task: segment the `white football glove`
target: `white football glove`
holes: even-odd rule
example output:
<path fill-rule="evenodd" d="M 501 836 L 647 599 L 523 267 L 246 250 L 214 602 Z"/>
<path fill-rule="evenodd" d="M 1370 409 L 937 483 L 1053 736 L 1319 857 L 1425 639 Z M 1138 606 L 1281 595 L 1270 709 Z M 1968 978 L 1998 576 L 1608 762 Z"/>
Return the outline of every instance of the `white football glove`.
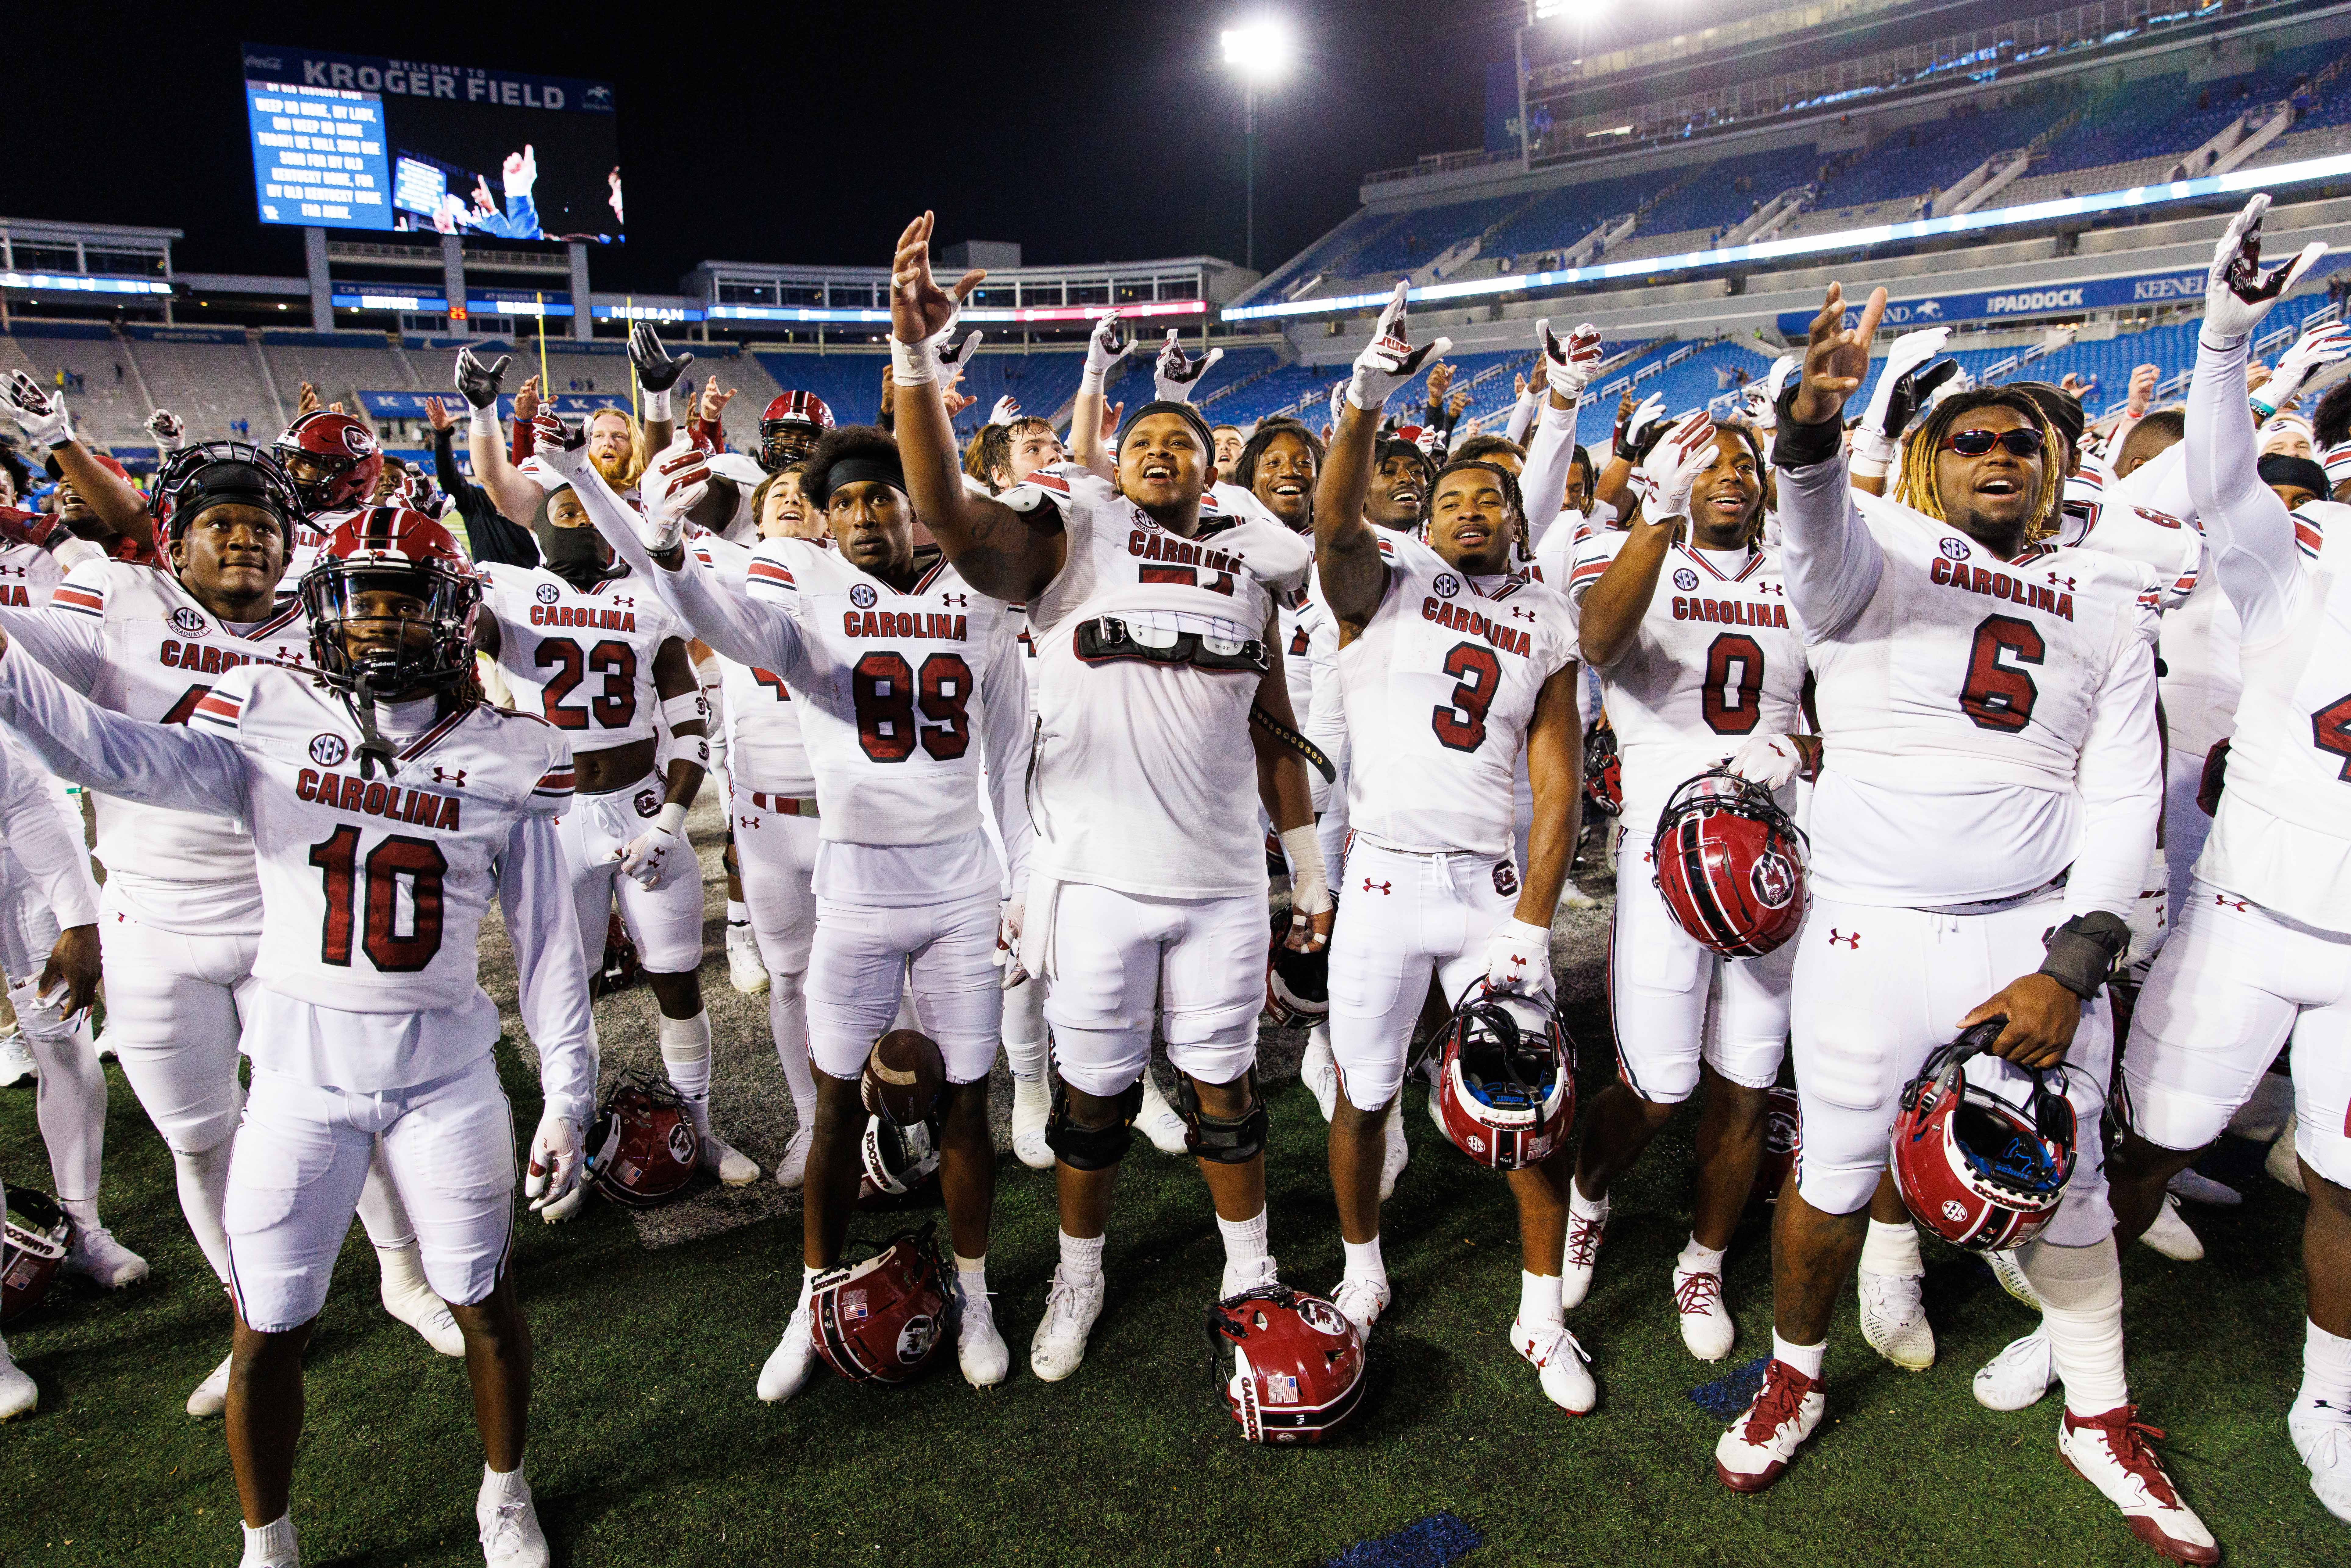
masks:
<path fill-rule="evenodd" d="M 648 892 L 656 892 L 668 884 L 683 863 L 693 857 L 683 829 L 684 809 L 674 802 L 664 805 L 655 820 L 618 852 L 622 873 Z"/>
<path fill-rule="evenodd" d="M 185 422 L 170 411 L 158 408 L 152 413 L 144 426 L 161 448 L 168 452 L 177 452 L 185 443 Z"/>
<path fill-rule="evenodd" d="M 1662 393 L 1652 393 L 1636 405 L 1625 421 L 1615 438 L 1614 453 L 1630 463 L 1637 464 L 1645 454 L 1644 447 L 1653 444 L 1666 423 L 1666 407 Z"/>
<path fill-rule="evenodd" d="M 1743 779 L 1759 783 L 1775 791 L 1787 785 L 1802 768 L 1803 758 L 1793 739 L 1786 734 L 1759 734 L 1750 737 L 1729 759 L 1729 771 Z"/>
<path fill-rule="evenodd" d="M 1346 389 L 1346 400 L 1358 409 L 1375 413 L 1384 407 L 1387 397 L 1396 387 L 1415 375 L 1432 358 L 1443 355 L 1451 346 L 1451 339 L 1441 336 L 1415 349 L 1405 338 L 1408 281 L 1399 279 L 1390 300 L 1379 317 L 1374 335 L 1354 361 L 1353 375 Z"/>
<path fill-rule="evenodd" d="M 1088 387 L 1098 389 L 1113 367 L 1124 359 L 1134 347 L 1134 340 L 1126 331 L 1115 308 L 1111 308 L 1097 318 L 1089 338 L 1082 374 Z"/>
<path fill-rule="evenodd" d="M 523 1191 L 532 1209 L 548 1224 L 571 1218 L 584 1203 L 584 1149 L 581 1130 L 568 1117 L 551 1109 L 544 1113 L 531 1144 Z"/>
<path fill-rule="evenodd" d="M 1634 478 L 1642 492 L 1644 521 L 1653 524 L 1688 516 L 1691 495 L 1699 477 L 1713 464 L 1716 455 L 1714 422 L 1703 408 L 1683 415 L 1666 430 L 1635 472 Z"/>
<path fill-rule="evenodd" d="M 1897 382 L 1936 356 L 1949 338 L 1949 328 L 1935 327 L 1903 334 L 1892 342 L 1862 420 L 1862 429 L 1888 439 L 1899 438 L 1900 430 L 1889 428 L 1890 417 L 1895 411 Z"/>
<path fill-rule="evenodd" d="M 648 551 L 660 556 L 678 546 L 690 512 L 707 496 L 711 474 L 706 456 L 688 434 L 680 434 L 654 458 L 639 483 L 643 504 L 639 533 Z"/>
<path fill-rule="evenodd" d="M 1161 402 L 1188 402 L 1199 378 L 1224 356 L 1223 348 L 1211 348 L 1204 356 L 1196 359 L 1186 354 L 1181 344 L 1179 330 L 1171 328 L 1155 365 L 1155 398 Z"/>
<path fill-rule="evenodd" d="M 574 424 L 545 405 L 531 422 L 534 438 L 534 454 L 546 466 L 566 479 L 575 481 L 590 469 L 585 424 Z"/>
<path fill-rule="evenodd" d="M 1537 320 L 1537 334 L 1544 372 L 1550 390 L 1570 403 L 1577 402 L 1602 363 L 1603 355 L 1601 333 L 1589 322 L 1577 326 L 1562 342 L 1550 329 L 1548 319 Z"/>
<path fill-rule="evenodd" d="M 1749 416 L 1760 430 L 1769 432 L 1776 429 L 1776 406 L 1779 396 L 1788 381 L 1802 370 L 1802 355 L 1785 354 L 1776 360 L 1761 382 L 1750 387 Z"/>
<path fill-rule="evenodd" d="M 28 441 L 40 448 L 53 448 L 64 445 L 74 439 L 61 392 L 45 391 L 26 371 L 11 371 L 5 390 L 7 411 L 23 430 Z"/>
<path fill-rule="evenodd" d="M 990 411 L 987 423 L 997 425 L 1007 425 L 1019 415 L 1019 407 L 1014 397 L 1008 393 L 998 399 Z"/>
<path fill-rule="evenodd" d="M 1503 923 L 1490 936 L 1487 946 L 1487 986 L 1490 992 L 1540 997 L 1552 989 L 1550 930 L 1513 918 Z"/>
<path fill-rule="evenodd" d="M 907 344 L 892 336 L 893 378 L 899 386 L 917 386 L 934 383 L 951 390 L 960 371 L 968 367 L 974 351 L 985 337 L 982 329 L 975 329 L 958 343 L 955 337 L 960 324 L 961 303 L 956 301 L 954 311 L 938 330 L 917 343 Z"/>
<path fill-rule="evenodd" d="M 2261 222 L 2271 203 L 2267 193 L 2256 193 L 2231 222 L 2215 248 L 2208 277 L 2204 323 L 2199 331 L 2199 344 L 2226 351 L 2241 347 L 2271 308 L 2328 248 L 2323 242 L 2313 242 L 2289 261 L 2263 274 L 2260 263 Z"/>
<path fill-rule="evenodd" d="M 1334 432 L 1343 412 L 1348 383 L 1344 379 L 1332 386 L 1327 400 L 1330 422 Z"/>
<path fill-rule="evenodd" d="M 2338 322 L 2309 328 L 2280 359 L 2271 378 L 2259 391 L 2260 402 L 2273 409 L 2284 407 L 2316 371 L 2351 357 L 2351 329 Z"/>
<path fill-rule="evenodd" d="M 1008 991 L 1029 978 L 1019 957 L 1025 911 L 1024 904 L 1018 901 L 1006 901 L 1000 904 L 998 935 L 992 962 L 1000 971 L 999 985 L 1001 989 Z"/>
<path fill-rule="evenodd" d="M 476 414 L 494 414 L 501 389 L 502 378 L 511 361 L 511 355 L 501 355 L 495 364 L 486 365 L 470 348 L 462 348 L 458 352 L 455 374 L 455 386 Z"/>

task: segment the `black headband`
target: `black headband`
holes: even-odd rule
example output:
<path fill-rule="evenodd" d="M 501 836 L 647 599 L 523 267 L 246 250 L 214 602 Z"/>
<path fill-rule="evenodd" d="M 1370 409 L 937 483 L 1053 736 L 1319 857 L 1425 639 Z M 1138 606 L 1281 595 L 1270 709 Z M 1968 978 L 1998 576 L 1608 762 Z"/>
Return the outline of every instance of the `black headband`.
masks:
<path fill-rule="evenodd" d="M 1205 450 L 1214 452 L 1214 435 L 1204 416 L 1189 403 L 1167 400 L 1160 400 L 1146 403 L 1131 416 L 1119 434 L 1122 447 L 1125 437 L 1144 418 L 1161 413 L 1176 413 L 1185 418 L 1200 438 Z"/>
<path fill-rule="evenodd" d="M 903 465 L 893 451 L 888 457 L 874 455 L 852 455 L 841 458 L 830 465 L 823 473 L 821 490 L 813 497 L 819 507 L 829 506 L 831 494 L 846 485 L 877 480 L 904 494 L 906 486 Z"/>
<path fill-rule="evenodd" d="M 2327 498 L 2333 492 L 2324 467 L 2313 459 L 2275 453 L 2259 457 L 2257 467 L 2259 479 L 2266 486 L 2285 486 L 2303 489 L 2320 498 Z"/>

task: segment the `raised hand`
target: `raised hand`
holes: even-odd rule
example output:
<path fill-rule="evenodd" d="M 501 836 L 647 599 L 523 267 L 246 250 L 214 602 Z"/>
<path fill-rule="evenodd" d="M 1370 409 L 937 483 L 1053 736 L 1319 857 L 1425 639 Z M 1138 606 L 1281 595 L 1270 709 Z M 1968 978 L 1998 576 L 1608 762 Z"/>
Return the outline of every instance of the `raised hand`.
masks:
<path fill-rule="evenodd" d="M 1415 348 L 1405 338 L 1407 281 L 1399 279 L 1388 305 L 1382 311 L 1373 337 L 1357 358 L 1346 391 L 1347 401 L 1359 410 L 1377 413 L 1395 388 L 1416 374 L 1429 359 L 1441 356 L 1451 345 L 1451 339 L 1442 336 Z"/>
<path fill-rule="evenodd" d="M 999 398 L 991 409 L 987 423 L 996 425 L 1008 425 L 1019 415 L 1019 406 L 1016 399 L 1008 392 Z"/>
<path fill-rule="evenodd" d="M 706 496 L 711 474 L 706 456 L 690 435 L 681 434 L 655 457 L 640 482 L 643 508 L 641 538 L 651 554 L 664 555 L 679 544 L 687 517 Z"/>
<path fill-rule="evenodd" d="M 1904 334 L 1892 343 L 1861 423 L 1863 430 L 1886 442 L 1897 441 L 1936 386 L 1958 371 L 1957 361 L 1946 361 L 1921 374 L 1921 370 L 1939 352 L 1949 336 L 1949 328 L 1936 327 Z"/>
<path fill-rule="evenodd" d="M 2264 273 L 2260 265 L 2261 225 L 2272 199 L 2265 193 L 2255 193 L 2231 222 L 2216 246 L 2208 277 L 2204 326 L 2199 332 L 2199 344 L 2223 350 L 2238 348 L 2277 302 L 2328 248 L 2323 242 L 2313 242 L 2289 261 Z"/>
<path fill-rule="evenodd" d="M 716 427 L 723 423 L 723 410 L 737 394 L 738 389 L 722 389 L 713 377 L 705 380 L 699 404 L 698 416 L 703 423 Z"/>
<path fill-rule="evenodd" d="M 695 359 L 691 352 L 673 357 L 666 350 L 652 323 L 640 320 L 632 326 L 628 341 L 629 356 L 642 385 L 649 392 L 667 392 Z"/>
<path fill-rule="evenodd" d="M 501 355 L 494 364 L 486 365 L 471 348 L 461 348 L 457 356 L 455 375 L 455 388 L 476 413 L 493 413 L 501 390 L 502 378 L 511 362 L 511 355 Z"/>
<path fill-rule="evenodd" d="M 455 423 L 440 399 L 436 397 L 427 397 L 424 402 L 424 408 L 431 428 L 437 434 L 449 430 Z"/>
<path fill-rule="evenodd" d="M 1578 325 L 1563 341 L 1552 332 L 1547 318 L 1537 322 L 1537 336 L 1543 371 L 1551 391 L 1568 402 L 1576 402 L 1600 367 L 1603 359 L 1602 340 L 1598 328 L 1588 322 Z"/>
<path fill-rule="evenodd" d="M 539 378 L 535 374 L 528 377 L 516 395 L 514 412 L 517 418 L 525 422 L 534 420 L 541 405 Z"/>
<path fill-rule="evenodd" d="M 1800 385 L 1791 406 L 1791 415 L 1799 424 L 1822 424 L 1840 417 L 1845 401 L 1861 387 L 1869 371 L 1869 347 L 1886 308 L 1886 294 L 1883 288 L 1873 290 L 1855 327 L 1844 326 L 1844 301 L 1841 284 L 1831 283 L 1823 308 L 1813 322 L 1802 363 Z"/>
<path fill-rule="evenodd" d="M 1643 519 L 1653 524 L 1688 516 L 1690 499 L 1698 480 L 1714 462 L 1716 425 L 1703 409 L 1685 414 L 1666 428 L 1636 469 L 1633 478 L 1643 495 Z"/>
<path fill-rule="evenodd" d="M 1088 380 L 1098 382 L 1106 378 L 1110 370 L 1133 350 L 1134 340 L 1124 329 L 1117 310 L 1112 308 L 1097 318 L 1089 338 L 1083 371 Z"/>
<path fill-rule="evenodd" d="M 963 305 L 986 275 L 983 269 L 969 270 L 951 289 L 942 289 L 934 277 L 927 248 L 935 227 L 935 214 L 927 211 L 903 230 L 893 254 L 892 286 L 892 325 L 893 340 L 906 345 L 935 344 L 953 330 Z"/>
<path fill-rule="evenodd" d="M 2143 364 L 2134 368 L 2127 385 L 2126 412 L 2133 419 L 2143 416 L 2150 406 L 2161 376 L 2160 367 L 2151 364 Z"/>
<path fill-rule="evenodd" d="M 502 181 L 506 193 L 510 199 L 529 196 L 535 184 L 537 171 L 534 148 L 528 144 L 521 152 L 508 154 L 502 164 Z"/>
<path fill-rule="evenodd" d="M 298 398 L 298 417 L 319 411 L 320 405 L 319 388 L 306 381 L 299 383 Z"/>
<path fill-rule="evenodd" d="M 57 447 L 74 439 L 61 392 L 43 389 L 24 371 L 10 371 L 5 391 L 7 412 L 15 419 L 31 443 L 43 447 Z"/>
<path fill-rule="evenodd" d="M 162 450 L 174 453 L 185 444 L 185 422 L 170 411 L 159 408 L 153 411 L 143 426 Z"/>
<path fill-rule="evenodd" d="M 1635 405 L 1628 393 L 1621 400 L 1614 439 L 1614 455 L 1635 465 L 1644 460 L 1667 425 L 1665 404 L 1662 394 L 1654 392 Z"/>
<path fill-rule="evenodd" d="M 1188 355 L 1182 346 L 1178 330 L 1169 328 L 1165 344 L 1155 363 L 1155 395 L 1159 402 L 1188 402 L 1199 378 L 1224 356 L 1223 348 L 1212 348 L 1197 359 Z"/>

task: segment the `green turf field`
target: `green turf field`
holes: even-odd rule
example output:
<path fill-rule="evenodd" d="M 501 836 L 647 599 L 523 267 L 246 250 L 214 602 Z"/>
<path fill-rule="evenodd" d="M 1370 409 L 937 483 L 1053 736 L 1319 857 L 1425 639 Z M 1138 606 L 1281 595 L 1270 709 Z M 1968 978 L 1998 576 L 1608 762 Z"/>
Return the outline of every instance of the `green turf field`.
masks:
<path fill-rule="evenodd" d="M 1670 1315 L 1667 1269 L 1683 1236 L 1687 1139 L 1670 1131 L 1620 1191 L 1598 1284 L 1572 1323 L 1594 1354 L 1603 1403 L 1589 1418 L 1562 1416 L 1506 1344 L 1519 1272 L 1511 1212 L 1501 1185 L 1442 1146 L 1408 1090 L 1415 1155 L 1386 1217 L 1384 1242 L 1399 1298 L 1373 1339 L 1368 1401 L 1337 1442 L 1315 1451 L 1246 1446 L 1212 1392 L 1200 1321 L 1221 1257 L 1197 1176 L 1136 1142 L 1107 1251 L 1113 1294 L 1080 1374 L 1050 1387 L 1027 1374 L 1025 1349 L 1055 1256 L 1050 1177 L 1004 1160 L 991 1269 L 1015 1375 L 983 1396 L 946 1370 L 906 1390 L 855 1389 L 824 1375 L 789 1406 L 758 1404 L 751 1383 L 790 1305 L 798 1226 L 770 1218 L 711 1238 L 648 1250 L 627 1216 L 599 1203 L 569 1228 L 522 1227 L 516 1256 L 539 1350 L 529 1471 L 559 1562 L 580 1563 L 1316 1563 L 1443 1510 L 1483 1533 L 1468 1563 L 2131 1563 L 2155 1561 L 2052 1452 L 2058 1402 L 2004 1417 L 1971 1403 L 1969 1374 L 2028 1321 L 1971 1259 L 1931 1250 L 1928 1300 L 1941 1338 L 1941 1364 L 1913 1376 L 1877 1361 L 1843 1313 L 1830 1359 L 1830 1419 L 1776 1490 L 1745 1500 L 1712 1479 L 1709 1449 L 1720 1426 L 1687 1392 L 1768 1347 L 1767 1259 L 1760 1226 L 1742 1233 L 1728 1277 L 1742 1339 L 1729 1362 L 1704 1369 L 1684 1353 Z M 236 1505 L 219 1425 L 187 1419 L 181 1402 L 225 1349 L 225 1309 L 177 1214 L 167 1155 L 113 1071 L 108 1206 L 116 1230 L 155 1265 L 151 1282 L 110 1300 L 67 1291 L 11 1337 L 43 1396 L 38 1414 L 0 1430 L 0 1563 L 229 1563 L 238 1550 Z M 2241 1211 L 2192 1211 L 2211 1255 L 2181 1266 L 2135 1247 L 2126 1260 L 2133 1376 L 2177 1477 L 2237 1563 L 2316 1564 L 2351 1561 L 2351 1536 L 2312 1500 L 2282 1423 L 2301 1347 L 2297 1197 L 2257 1178 Z M 313 1351 L 295 1512 L 309 1563 L 478 1563 L 470 1513 L 479 1467 L 462 1372 L 376 1308 L 373 1261 L 356 1230 Z M 1340 1262 L 1318 1116 L 1294 1081 L 1273 1099 L 1272 1230 L 1287 1279 L 1327 1290 Z M 0 1170 L 43 1171 L 28 1087 L 0 1094 Z M 536 1119 L 536 1085 L 506 1052 L 520 1126 Z M 871 1217 L 856 1236 L 878 1241 L 893 1221 Z"/>

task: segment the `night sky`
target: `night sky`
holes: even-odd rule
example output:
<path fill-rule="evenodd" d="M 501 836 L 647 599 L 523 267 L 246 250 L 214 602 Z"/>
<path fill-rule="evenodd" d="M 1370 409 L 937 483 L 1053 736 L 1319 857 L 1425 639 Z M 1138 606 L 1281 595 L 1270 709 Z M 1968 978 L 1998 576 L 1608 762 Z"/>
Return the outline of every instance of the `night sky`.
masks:
<path fill-rule="evenodd" d="M 0 101 L 7 113 L 5 215 L 182 228 L 174 262 L 182 271 L 300 273 L 300 230 L 258 224 L 240 90 L 242 40 L 609 80 L 616 86 L 631 243 L 595 256 L 596 286 L 668 291 L 696 261 L 711 259 L 882 266 L 904 220 L 927 205 L 939 213 L 940 238 L 1017 240 L 1032 265 L 1207 254 L 1242 259 L 1242 93 L 1221 62 L 1217 32 L 1261 8 L 1289 18 L 1301 56 L 1262 107 L 1257 260 L 1269 270 L 1353 212 L 1362 172 L 1482 141 L 1486 64 L 1510 57 L 1514 0 L 1281 0 L 1274 5 L 731 5 L 727 4 L 569 6 L 543 3 L 524 6 L 250 6 L 221 25 L 222 7 L 16 6 L 0 40 Z M 692 24 L 667 32 L 638 20 L 669 16 Z"/>

